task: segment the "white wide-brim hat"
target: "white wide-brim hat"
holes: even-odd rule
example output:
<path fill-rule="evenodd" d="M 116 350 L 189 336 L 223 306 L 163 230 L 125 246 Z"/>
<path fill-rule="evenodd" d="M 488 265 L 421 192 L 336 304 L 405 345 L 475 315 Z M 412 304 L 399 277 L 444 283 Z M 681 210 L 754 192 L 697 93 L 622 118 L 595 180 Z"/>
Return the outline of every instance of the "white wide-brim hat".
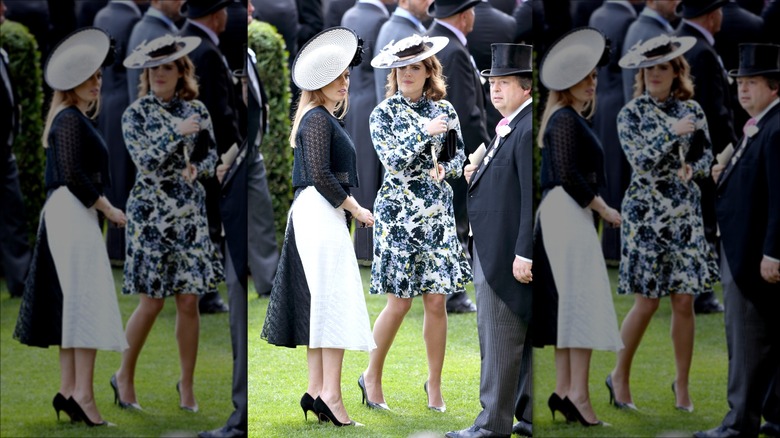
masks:
<path fill-rule="evenodd" d="M 684 36 L 680 37 L 665 35 L 660 35 L 643 42 L 639 42 L 632 47 L 619 61 L 619 66 L 623 68 L 632 69 L 644 68 L 649 67 L 669 61 L 677 57 L 682 55 L 695 45 L 696 41 L 696 37 Z"/>
<path fill-rule="evenodd" d="M 554 42 L 541 61 L 540 72 L 540 80 L 545 87 L 551 90 L 560 91 L 570 88 L 588 76 L 599 63 L 606 49 L 606 40 L 602 33 L 592 27 L 582 27 L 569 31 Z"/>
<path fill-rule="evenodd" d="M 351 29 L 339 26 L 327 29 L 319 33 L 306 42 L 296 56 L 292 66 L 292 78 L 295 84 L 302 90 L 312 91 L 320 89 L 334 81 L 339 76 L 351 65 L 359 46 L 358 37 Z"/>
<path fill-rule="evenodd" d="M 111 47 L 110 36 L 104 31 L 95 27 L 86 27 L 74 31 L 57 44 L 48 57 L 44 71 L 44 78 L 47 84 L 54 90 L 65 91 L 73 89 L 86 81 L 100 69 L 107 57 Z"/>
<path fill-rule="evenodd" d="M 397 68 L 416 63 L 433 56 L 445 47 L 450 40 L 446 37 L 437 37 L 421 36 L 416 34 L 403 39 L 396 42 L 392 41 L 385 46 L 371 61 L 371 66 L 375 68 Z"/>
<path fill-rule="evenodd" d="M 196 36 L 184 37 L 172 35 L 165 35 L 148 42 L 144 41 L 137 46 L 130 55 L 125 58 L 123 65 L 129 69 L 138 69 L 149 68 L 169 63 L 186 55 L 194 50 L 201 42 L 201 38 Z"/>

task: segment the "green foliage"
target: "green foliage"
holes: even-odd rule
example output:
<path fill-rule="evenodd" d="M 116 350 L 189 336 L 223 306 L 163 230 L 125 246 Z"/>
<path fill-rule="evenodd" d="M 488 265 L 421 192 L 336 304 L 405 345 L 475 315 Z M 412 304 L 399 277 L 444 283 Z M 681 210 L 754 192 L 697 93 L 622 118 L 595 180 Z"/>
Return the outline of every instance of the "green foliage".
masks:
<path fill-rule="evenodd" d="M 34 240 L 40 212 L 45 199 L 44 178 L 45 153 L 41 143 L 41 138 L 43 129 L 42 112 L 43 99 L 40 54 L 36 41 L 26 27 L 19 23 L 6 20 L 0 28 L 0 46 L 9 54 L 9 68 L 21 109 L 20 119 L 21 131 L 14 139 L 13 150 L 17 160 L 21 190 L 24 198 L 26 219 L 30 241 Z"/>
<path fill-rule="evenodd" d="M 288 139 L 290 131 L 290 110 L 291 94 L 289 85 L 288 52 L 285 48 L 284 41 L 273 25 L 264 22 L 254 21 L 248 27 L 248 45 L 257 55 L 257 68 L 260 79 L 263 83 L 269 102 L 269 132 L 264 137 L 260 148 L 263 155 L 266 168 L 268 185 L 272 200 L 277 237 L 280 247 L 284 237 L 287 215 L 292 199 L 292 191 L 291 182 L 293 155 Z"/>

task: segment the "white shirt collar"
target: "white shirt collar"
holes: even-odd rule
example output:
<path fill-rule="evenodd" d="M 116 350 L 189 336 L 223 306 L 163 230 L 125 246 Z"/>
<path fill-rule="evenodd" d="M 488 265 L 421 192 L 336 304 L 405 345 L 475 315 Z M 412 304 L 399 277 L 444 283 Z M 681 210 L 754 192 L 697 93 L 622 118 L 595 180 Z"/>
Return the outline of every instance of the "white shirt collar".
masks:
<path fill-rule="evenodd" d="M 467 44 L 467 40 L 465 35 L 460 30 L 453 26 L 443 21 L 441 21 L 437 19 L 433 20 L 439 24 L 450 30 L 455 34 L 462 44 L 462 45 L 466 46 Z"/>
<path fill-rule="evenodd" d="M 193 20 L 187 19 L 188 22 L 203 30 L 209 37 L 215 45 L 219 45 L 219 39 L 217 35 L 209 28 L 198 22 Z"/>
<path fill-rule="evenodd" d="M 779 103 L 780 103 L 780 97 L 776 97 L 764 110 L 755 117 L 756 123 L 758 123 L 761 119 L 764 116 L 775 106 Z"/>
<path fill-rule="evenodd" d="M 714 46 L 715 41 L 713 36 L 709 31 L 698 24 L 694 22 L 690 21 L 686 19 L 683 19 L 684 23 L 685 23 L 696 29 L 701 33 L 702 33 L 711 46 Z"/>
<path fill-rule="evenodd" d="M 532 98 L 529 97 L 526 101 L 521 104 L 509 117 L 507 117 L 508 121 L 511 122 L 524 108 L 532 103 Z"/>
<path fill-rule="evenodd" d="M 380 9 L 383 13 L 385 17 L 389 17 L 389 13 L 383 3 L 379 0 L 359 0 L 359 3 L 365 3 L 373 5 Z"/>

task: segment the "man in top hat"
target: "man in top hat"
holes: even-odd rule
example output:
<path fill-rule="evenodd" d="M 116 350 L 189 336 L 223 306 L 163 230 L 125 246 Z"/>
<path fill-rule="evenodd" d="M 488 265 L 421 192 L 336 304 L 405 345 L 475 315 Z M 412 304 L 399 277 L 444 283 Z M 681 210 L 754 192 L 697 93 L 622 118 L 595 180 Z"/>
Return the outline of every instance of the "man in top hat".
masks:
<path fill-rule="evenodd" d="M 492 44 L 492 69 L 482 71 L 482 76 L 489 78 L 492 103 L 503 116 L 482 160 L 465 165 L 464 174 L 468 184 L 468 214 L 473 234 L 473 267 L 477 303 L 477 319 L 481 358 L 480 401 L 483 409 L 470 428 L 446 433 L 450 438 L 507 437 L 512 433 L 516 390 L 522 375 L 530 383 L 530 360 L 521 374 L 521 362 L 528 324 L 531 318 L 533 225 L 532 104 L 532 46 L 516 44 Z M 527 414 L 516 429 L 526 428 L 522 433 L 530 436 L 530 402 Z M 530 399 L 530 384 L 526 395 Z"/>
<path fill-rule="evenodd" d="M 447 37 L 450 42 L 438 55 L 447 84 L 447 97 L 457 112 L 467 155 L 474 152 L 481 143 L 487 144 L 489 140 L 486 127 L 485 96 L 482 89 L 480 78 L 473 60 L 466 46 L 467 42 L 466 36 L 473 30 L 475 19 L 474 8 L 481 0 L 436 0 L 429 6 L 428 15 L 436 19 L 426 34 L 430 36 Z M 447 179 L 453 191 L 453 204 L 457 234 L 465 253 L 469 255 L 468 246 L 469 225 L 466 203 L 466 183 L 463 178 Z M 475 307 L 464 293 L 455 293 L 447 297 L 447 313 L 458 313 L 475 312 Z"/>
<path fill-rule="evenodd" d="M 674 35 L 695 37 L 697 41 L 693 48 L 686 52 L 685 57 L 690 65 L 690 73 L 695 79 L 695 100 L 701 105 L 706 117 L 714 154 L 720 153 L 729 143 L 736 144 L 736 136 L 734 132 L 732 103 L 726 71 L 714 47 L 714 35 L 720 30 L 723 14 L 721 9 L 729 0 L 684 0 L 677 6 L 677 12 L 684 20 Z M 702 218 L 705 230 L 705 237 L 712 247 L 716 249 L 717 235 L 715 213 L 714 183 L 708 178 L 694 179 L 701 191 Z M 722 312 L 723 308 L 713 293 L 702 293 L 695 298 L 694 309 L 697 314 L 702 314 Z M 689 154 L 688 161 L 692 161 L 698 158 L 702 152 L 694 146 Z"/>
<path fill-rule="evenodd" d="M 721 276 L 725 306 L 725 320 L 729 363 L 727 399 L 730 409 L 719 427 L 693 435 L 699 437 L 758 436 L 763 403 L 767 424 L 760 431 L 773 436 L 780 436 L 780 399 L 776 380 L 780 363 L 780 320 L 776 317 L 780 304 L 780 171 L 780 99 L 777 92 L 780 87 L 780 46 L 771 44 L 742 44 L 740 48 L 740 69 L 728 73 L 737 80 L 740 105 L 752 116 L 743 129 L 744 134 L 728 163 L 714 165 L 712 175 L 717 184 L 716 214 L 721 236 Z"/>
<path fill-rule="evenodd" d="M 234 144 L 239 145 L 243 142 L 239 127 L 239 117 L 232 74 L 225 58 L 219 48 L 219 35 L 225 30 L 227 22 L 227 12 L 225 8 L 235 0 L 188 0 L 181 6 L 181 14 L 188 19 L 180 32 L 180 36 L 196 36 L 202 38 L 202 43 L 189 55 L 194 65 L 200 86 L 198 99 L 203 102 L 212 118 L 218 154 L 223 154 Z M 222 229 L 219 210 L 219 202 L 220 186 L 215 177 L 205 182 L 206 194 L 206 205 L 211 239 L 220 245 L 222 239 L 221 234 Z M 229 309 L 215 292 L 202 295 L 199 308 L 201 313 L 214 313 L 225 312 Z"/>

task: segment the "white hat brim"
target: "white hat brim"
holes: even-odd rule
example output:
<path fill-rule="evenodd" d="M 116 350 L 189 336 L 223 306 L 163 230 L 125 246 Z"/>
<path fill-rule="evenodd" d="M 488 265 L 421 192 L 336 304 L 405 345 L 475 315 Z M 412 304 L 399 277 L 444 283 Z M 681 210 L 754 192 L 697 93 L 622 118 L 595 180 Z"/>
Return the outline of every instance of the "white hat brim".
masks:
<path fill-rule="evenodd" d="M 169 35 L 165 35 L 148 42 L 144 41 L 136 47 L 130 55 L 123 60 L 123 65 L 129 69 L 141 69 L 154 67 L 172 62 L 188 54 L 198 47 L 201 42 L 201 38 L 194 36 L 184 37 Z M 177 48 L 175 52 L 163 57 L 151 58 L 148 53 L 166 44 L 161 43 L 175 43 Z"/>
<path fill-rule="evenodd" d="M 448 37 L 425 37 L 427 42 L 431 42 L 431 46 L 425 45 L 426 49 L 420 53 L 410 58 L 406 58 L 402 59 L 395 56 L 390 52 L 394 46 L 400 44 L 409 38 L 420 37 L 415 35 L 400 40 L 398 43 L 391 42 L 382 49 L 379 54 L 372 59 L 371 66 L 375 68 L 385 68 L 389 69 L 401 67 L 419 62 L 434 55 L 443 49 L 449 42 Z"/>
<path fill-rule="evenodd" d="M 324 30 L 310 39 L 298 52 L 292 66 L 292 80 L 302 90 L 312 91 L 320 89 L 332 82 L 347 69 L 354 58 L 358 45 L 358 38 L 354 31 L 345 27 L 338 26 Z"/>
<path fill-rule="evenodd" d="M 686 36 L 679 37 L 662 35 L 646 41 L 637 43 L 620 59 L 618 63 L 621 68 L 630 69 L 636 69 L 649 67 L 669 61 L 682 55 L 692 48 L 696 43 L 696 37 Z M 643 54 L 650 50 L 654 47 L 656 42 L 668 38 L 670 43 L 677 45 L 675 49 L 668 53 L 658 57 L 648 58 Z"/>
<path fill-rule="evenodd" d="M 559 38 L 550 48 L 542 59 L 539 79 L 545 87 L 551 90 L 559 91 L 567 89 L 575 85 L 589 75 L 598 64 L 604 53 L 606 45 L 606 39 L 598 30 L 587 27 L 583 27 L 571 31 Z"/>
<path fill-rule="evenodd" d="M 96 27 L 87 27 L 75 31 L 63 39 L 52 51 L 47 61 L 44 71 L 44 79 L 53 90 L 64 91 L 73 89 L 86 81 L 100 69 L 110 49 L 110 38 L 106 32 Z"/>

